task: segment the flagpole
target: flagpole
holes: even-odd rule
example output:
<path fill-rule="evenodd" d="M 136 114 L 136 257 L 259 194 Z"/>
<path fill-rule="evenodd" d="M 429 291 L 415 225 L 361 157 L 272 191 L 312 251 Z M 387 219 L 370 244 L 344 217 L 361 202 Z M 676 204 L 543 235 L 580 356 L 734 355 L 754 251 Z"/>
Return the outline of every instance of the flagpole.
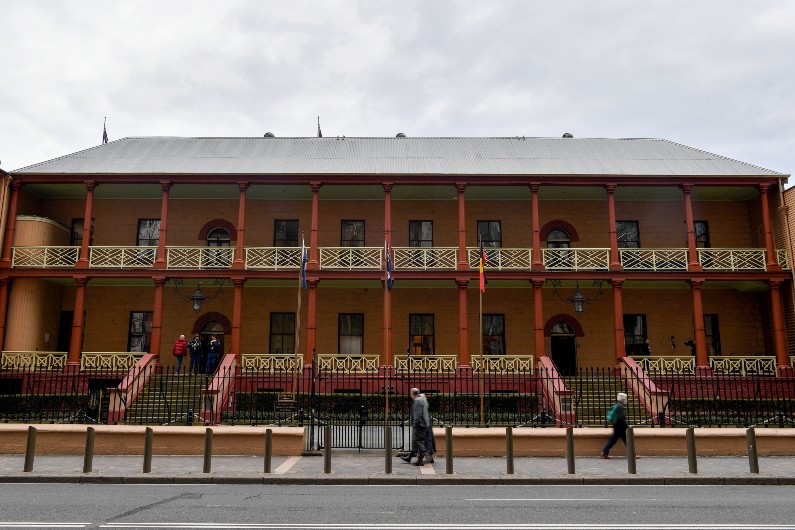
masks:
<path fill-rule="evenodd" d="M 294 400 L 296 396 L 297 378 L 297 372 L 299 364 L 300 340 L 300 321 L 302 302 L 302 295 L 304 267 L 303 259 L 304 257 L 304 235 L 302 231 L 302 245 L 299 258 L 299 269 L 298 282 L 297 303 L 295 341 L 293 371 L 292 396 Z"/>
<path fill-rule="evenodd" d="M 385 313 L 384 346 L 385 358 L 388 358 L 389 346 L 389 322 L 391 311 L 390 305 L 391 303 L 391 297 L 389 293 L 389 270 L 388 262 L 389 258 L 388 253 L 389 251 L 387 239 L 385 242 L 384 251 L 385 249 L 384 259 L 385 279 L 384 284 L 386 304 L 385 305 Z M 384 421 L 387 429 L 391 429 L 389 422 L 389 374 L 385 371 L 384 378 L 385 404 L 385 414 Z"/>
<path fill-rule="evenodd" d="M 478 332 L 479 340 L 479 369 L 478 373 L 480 400 L 480 425 L 482 426 L 484 422 L 484 395 L 483 372 L 484 368 L 483 361 L 483 339 L 482 312 L 483 290 L 480 284 L 483 280 L 485 273 L 485 263 L 483 263 L 483 256 L 482 241 L 479 233 L 478 237 L 479 245 L 479 271 L 480 273 L 478 289 L 479 293 L 479 328 Z"/>

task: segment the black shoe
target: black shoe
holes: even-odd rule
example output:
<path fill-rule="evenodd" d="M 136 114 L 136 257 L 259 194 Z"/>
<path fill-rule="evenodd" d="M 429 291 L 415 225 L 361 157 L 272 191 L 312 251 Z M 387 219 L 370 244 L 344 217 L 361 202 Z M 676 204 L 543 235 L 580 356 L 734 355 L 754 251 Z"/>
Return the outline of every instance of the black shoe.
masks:
<path fill-rule="evenodd" d="M 434 463 L 434 460 L 432 456 L 429 456 L 426 461 L 426 463 L 432 463 L 430 464 Z"/>
<path fill-rule="evenodd" d="M 405 456 L 401 456 L 400 459 L 404 461 L 406 463 L 411 463 L 411 459 L 412 457 L 411 455 L 407 455 Z"/>
<path fill-rule="evenodd" d="M 412 465 L 419 466 L 424 466 L 425 462 L 426 463 L 422 457 L 421 457 Z"/>

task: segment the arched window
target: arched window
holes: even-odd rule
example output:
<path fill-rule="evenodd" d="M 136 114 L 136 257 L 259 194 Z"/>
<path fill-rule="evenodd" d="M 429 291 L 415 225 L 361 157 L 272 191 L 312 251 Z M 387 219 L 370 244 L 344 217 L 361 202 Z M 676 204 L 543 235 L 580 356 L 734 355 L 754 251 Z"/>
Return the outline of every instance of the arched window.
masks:
<path fill-rule="evenodd" d="M 230 234 L 226 229 L 222 228 L 213 228 L 207 235 L 207 246 L 212 247 L 229 247 L 231 243 L 231 239 Z"/>
<path fill-rule="evenodd" d="M 559 322 L 554 325 L 550 331 L 550 335 L 568 335 L 573 336 L 575 335 L 575 331 L 572 326 L 567 323 L 563 322 Z"/>
<path fill-rule="evenodd" d="M 565 230 L 561 229 L 553 229 L 547 236 L 547 248 L 570 248 L 571 239 L 569 235 Z"/>

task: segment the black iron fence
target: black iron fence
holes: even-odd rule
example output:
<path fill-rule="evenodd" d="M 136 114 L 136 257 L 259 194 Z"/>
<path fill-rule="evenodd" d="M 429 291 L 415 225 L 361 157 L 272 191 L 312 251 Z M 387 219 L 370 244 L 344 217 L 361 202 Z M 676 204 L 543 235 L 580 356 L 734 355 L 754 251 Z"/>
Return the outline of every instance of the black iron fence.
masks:
<path fill-rule="evenodd" d="M 642 383 L 616 369 L 583 369 L 571 376 L 561 377 L 553 370 L 501 373 L 478 373 L 467 370 L 430 372 L 393 371 L 347 372 L 306 368 L 299 372 L 271 370 L 267 372 L 236 369 L 218 371 L 211 377 L 170 373 L 160 365 L 130 371 L 102 370 L 83 371 L 3 370 L 0 374 L 0 422 L 196 425 L 297 425 L 311 428 L 312 447 L 323 447 L 321 426 L 334 425 L 335 446 L 362 448 L 382 446 L 384 426 L 392 426 L 394 447 L 405 444 L 410 417 L 410 388 L 418 388 L 426 395 L 435 426 L 494 426 L 537 427 L 609 425 L 604 415 L 620 391 L 628 394 L 627 419 L 630 424 L 642 426 L 767 426 L 790 427 L 795 426 L 795 377 L 779 377 L 700 374 L 648 374 Z"/>

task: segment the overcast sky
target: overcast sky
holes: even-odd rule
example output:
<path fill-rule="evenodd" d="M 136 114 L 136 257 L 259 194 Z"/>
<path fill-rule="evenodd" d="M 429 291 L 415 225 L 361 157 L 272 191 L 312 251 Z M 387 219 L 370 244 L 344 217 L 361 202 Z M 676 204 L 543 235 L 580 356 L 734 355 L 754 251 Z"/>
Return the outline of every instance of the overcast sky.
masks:
<path fill-rule="evenodd" d="M 569 131 L 577 137 L 660 137 L 788 174 L 795 165 L 795 1 L 665 0 L 444 1 L 424 0 L 372 1 L 63 1 L 0 0 L 0 167 L 9 171 L 100 144 L 104 116 L 110 141 L 129 136 L 260 136 L 269 131 L 279 136 L 316 136 L 319 115 L 324 136 L 393 136 L 400 131 L 412 136 L 525 136 L 558 137 Z"/>

